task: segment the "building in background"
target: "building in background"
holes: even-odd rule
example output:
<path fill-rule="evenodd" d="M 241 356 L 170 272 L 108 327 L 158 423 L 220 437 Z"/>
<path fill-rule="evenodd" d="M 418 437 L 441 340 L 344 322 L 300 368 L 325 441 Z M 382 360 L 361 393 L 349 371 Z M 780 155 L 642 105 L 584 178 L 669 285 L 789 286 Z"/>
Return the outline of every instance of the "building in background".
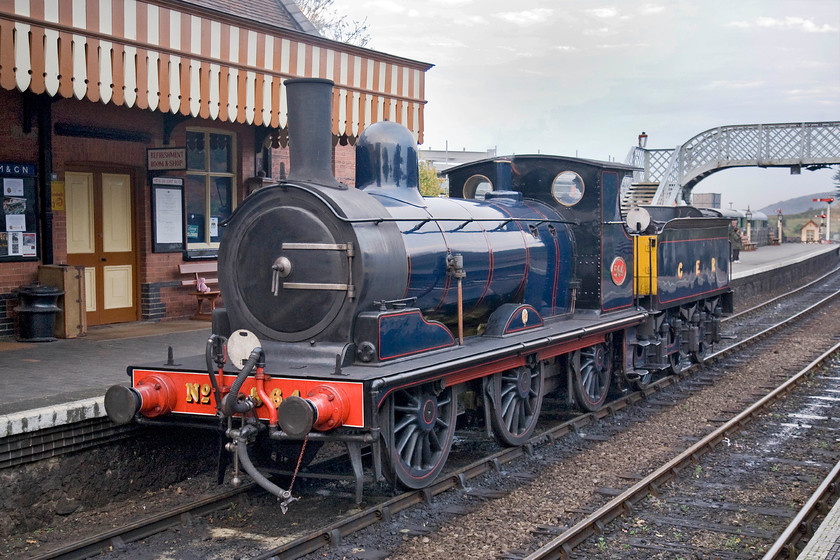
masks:
<path fill-rule="evenodd" d="M 435 168 L 440 173 L 452 167 L 466 163 L 496 156 L 496 149 L 492 148 L 482 151 L 466 151 L 465 148 L 460 151 L 425 149 L 420 149 L 418 152 L 420 159 L 430 162 Z"/>
<path fill-rule="evenodd" d="M 721 193 L 692 193 L 692 205 L 696 207 L 703 208 L 721 209 Z"/>
<path fill-rule="evenodd" d="M 802 227 L 800 234 L 800 240 L 804 243 L 820 243 L 820 226 L 812 220 L 808 220 Z"/>
<path fill-rule="evenodd" d="M 451 151 L 447 149 L 442 150 L 426 149 L 420 149 L 418 152 L 419 159 L 430 163 L 439 175 L 444 171 L 455 166 L 483 159 L 492 158 L 496 156 L 496 148 L 490 148 L 484 151 L 467 151 L 465 148 L 460 151 L 455 150 Z M 444 176 L 444 181 L 442 187 L 444 195 L 448 195 L 449 189 L 448 178 Z"/>
<path fill-rule="evenodd" d="M 431 65 L 320 38 L 292 0 L 144 0 L 99 0 L 93 3 L 70 0 L 21 0 L 0 4 L 0 176 L 4 193 L 0 229 L 0 336 L 12 335 L 16 290 L 37 280 L 42 265 L 74 267 L 83 276 L 84 288 L 80 303 L 88 325 L 190 316 L 197 300 L 182 283 L 178 265 L 193 259 L 213 260 L 224 231 L 220 226 L 247 193 L 282 166 L 286 139 L 285 78 L 316 77 L 334 80 L 333 126 L 336 174 L 340 180 L 352 181 L 352 143 L 367 125 L 385 119 L 405 124 L 422 143 L 425 73 Z"/>

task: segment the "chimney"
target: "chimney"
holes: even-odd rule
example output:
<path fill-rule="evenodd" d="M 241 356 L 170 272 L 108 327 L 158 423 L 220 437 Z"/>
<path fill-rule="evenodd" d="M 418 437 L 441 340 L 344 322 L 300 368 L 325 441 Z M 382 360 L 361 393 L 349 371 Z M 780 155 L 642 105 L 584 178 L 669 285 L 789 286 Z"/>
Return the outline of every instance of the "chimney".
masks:
<path fill-rule="evenodd" d="M 287 79 L 284 84 L 286 88 L 288 119 L 290 167 L 288 175 L 288 181 L 310 182 L 337 188 L 345 188 L 335 178 L 332 171 L 332 93 L 334 82 L 330 80 L 314 78 Z"/>

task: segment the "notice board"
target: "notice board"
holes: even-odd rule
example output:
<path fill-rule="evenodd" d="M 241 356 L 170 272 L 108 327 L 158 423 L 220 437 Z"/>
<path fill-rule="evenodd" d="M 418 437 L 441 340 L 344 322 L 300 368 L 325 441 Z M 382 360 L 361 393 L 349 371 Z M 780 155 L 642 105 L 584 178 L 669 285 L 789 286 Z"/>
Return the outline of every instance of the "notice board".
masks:
<path fill-rule="evenodd" d="M 182 178 L 172 177 L 154 177 L 152 181 L 152 214 L 153 236 L 153 252 L 157 253 L 182 251 L 186 249 L 185 223 L 184 182 Z"/>
<path fill-rule="evenodd" d="M 39 257 L 38 248 L 39 244 L 38 235 L 39 228 L 38 217 L 37 166 L 33 164 L 10 162 L 0 162 L 0 189 L 2 189 L 2 208 L 0 208 L 0 262 L 17 261 L 36 261 Z"/>

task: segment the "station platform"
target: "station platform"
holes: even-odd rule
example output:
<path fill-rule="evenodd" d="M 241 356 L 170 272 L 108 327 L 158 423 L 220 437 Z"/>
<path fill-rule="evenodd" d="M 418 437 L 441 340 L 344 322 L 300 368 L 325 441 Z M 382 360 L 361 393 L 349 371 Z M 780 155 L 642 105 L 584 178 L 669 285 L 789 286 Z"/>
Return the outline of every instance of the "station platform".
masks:
<path fill-rule="evenodd" d="M 137 363 L 167 363 L 170 346 L 176 363 L 179 358 L 204 354 L 207 339 L 211 333 L 209 322 L 185 320 L 126 323 L 90 328 L 86 336 L 73 339 L 59 339 L 52 342 L 25 343 L 0 338 L 0 439 L 105 416 L 104 395 L 109 386 L 128 382 L 126 366 Z M 740 281 L 832 252 L 838 253 L 840 245 L 791 244 L 763 247 L 755 251 L 741 252 L 740 262 L 732 264 L 732 282 Z"/>
<path fill-rule="evenodd" d="M 738 280 L 746 277 L 764 273 L 786 266 L 808 260 L 825 253 L 838 249 L 838 244 L 816 244 L 787 243 L 780 245 L 759 247 L 756 251 L 741 251 L 739 261 L 732 264 L 731 280 Z"/>
<path fill-rule="evenodd" d="M 41 430 L 75 422 L 105 416 L 104 393 L 110 385 L 129 382 L 125 366 L 136 363 L 167 363 L 170 346 L 174 357 L 192 356 L 204 353 L 211 330 L 209 322 L 185 319 L 172 321 L 124 323 L 89 328 L 86 336 L 72 339 L 58 339 L 52 342 L 22 342 L 6 339 L 0 341 L 0 438 Z"/>

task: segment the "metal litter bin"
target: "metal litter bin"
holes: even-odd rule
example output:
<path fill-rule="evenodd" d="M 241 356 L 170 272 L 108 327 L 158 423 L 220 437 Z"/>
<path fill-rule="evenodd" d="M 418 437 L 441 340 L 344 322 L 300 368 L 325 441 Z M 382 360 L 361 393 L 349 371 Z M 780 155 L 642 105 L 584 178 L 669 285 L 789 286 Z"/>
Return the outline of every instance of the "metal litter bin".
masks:
<path fill-rule="evenodd" d="M 35 282 L 29 286 L 21 286 L 17 292 L 19 299 L 20 305 L 14 308 L 17 315 L 17 321 L 18 329 L 16 339 L 23 342 L 47 342 L 55 340 L 54 334 L 55 316 L 60 310 L 57 304 L 58 297 L 64 294 L 62 290 Z"/>

